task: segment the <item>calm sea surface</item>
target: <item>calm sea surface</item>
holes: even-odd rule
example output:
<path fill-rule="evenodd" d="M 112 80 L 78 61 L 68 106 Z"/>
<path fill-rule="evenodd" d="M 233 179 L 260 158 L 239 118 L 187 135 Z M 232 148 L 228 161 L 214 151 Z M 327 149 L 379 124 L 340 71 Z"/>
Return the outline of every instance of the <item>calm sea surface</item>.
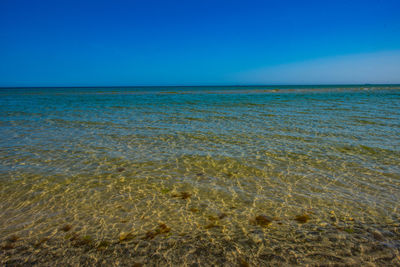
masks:
<path fill-rule="evenodd" d="M 0 89 L 0 264 L 79 265 L 207 265 L 244 266 L 321 264 L 400 265 L 400 86 L 291 86 L 276 87 L 58 88 L 38 88 Z"/>

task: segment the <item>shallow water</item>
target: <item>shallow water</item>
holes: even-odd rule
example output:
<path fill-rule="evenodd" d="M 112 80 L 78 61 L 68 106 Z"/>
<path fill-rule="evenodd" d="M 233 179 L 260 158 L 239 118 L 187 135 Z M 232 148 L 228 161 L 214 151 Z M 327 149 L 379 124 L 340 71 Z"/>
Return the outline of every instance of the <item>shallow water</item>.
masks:
<path fill-rule="evenodd" d="M 351 264 L 400 265 L 400 87 L 371 87 L 209 88 L 169 88 L 165 89 L 113 88 L 0 89 L 0 263 L 5 264 L 75 265 L 79 264 L 152 265 L 243 265 Z"/>

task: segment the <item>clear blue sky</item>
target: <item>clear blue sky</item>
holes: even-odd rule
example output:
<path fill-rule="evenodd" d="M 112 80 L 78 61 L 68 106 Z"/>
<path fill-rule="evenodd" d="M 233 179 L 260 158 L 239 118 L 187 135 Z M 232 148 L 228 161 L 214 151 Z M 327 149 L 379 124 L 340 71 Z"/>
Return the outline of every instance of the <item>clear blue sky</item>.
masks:
<path fill-rule="evenodd" d="M 45 86 L 148 85 L 259 84 L 366 83 L 400 83 L 400 0 L 390 0 L 280 1 L 188 0 L 176 1 L 172 0 L 164 1 L 143 0 L 139 1 L 29 0 L 0 0 L 0 86 Z"/>

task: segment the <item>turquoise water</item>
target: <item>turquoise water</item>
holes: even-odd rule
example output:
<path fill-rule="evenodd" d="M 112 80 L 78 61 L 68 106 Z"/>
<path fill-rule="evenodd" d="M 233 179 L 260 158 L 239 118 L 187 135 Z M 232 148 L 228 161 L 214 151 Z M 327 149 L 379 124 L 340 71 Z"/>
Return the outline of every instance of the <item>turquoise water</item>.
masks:
<path fill-rule="evenodd" d="M 378 86 L 297 86 L 265 87 L 37 88 L 0 89 L 0 235 L 2 264 L 58 264 L 185 265 L 246 265 L 355 264 L 400 265 L 400 253 L 400 86 Z"/>

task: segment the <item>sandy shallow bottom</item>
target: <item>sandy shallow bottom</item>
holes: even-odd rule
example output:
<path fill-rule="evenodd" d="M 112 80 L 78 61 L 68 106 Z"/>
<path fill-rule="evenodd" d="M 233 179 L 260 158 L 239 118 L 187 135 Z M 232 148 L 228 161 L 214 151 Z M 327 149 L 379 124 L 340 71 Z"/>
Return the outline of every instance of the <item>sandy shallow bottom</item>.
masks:
<path fill-rule="evenodd" d="M 11 236 L 6 240 L 2 239 L 1 264 L 7 266 L 17 265 L 64 266 L 90 265 L 97 266 L 180 266 L 257 266 L 292 265 L 333 266 L 400 266 L 400 261 L 399 251 L 400 247 L 399 225 L 380 227 L 376 230 L 377 226 L 371 227 L 354 223 L 348 223 L 349 228 L 336 227 L 332 225 L 320 226 L 310 223 L 297 226 L 283 226 L 276 222 L 267 228 L 251 230 L 238 235 L 233 238 L 223 234 L 223 227 L 218 226 L 203 232 L 182 234 L 178 235 L 166 233 L 157 234 L 154 238 L 150 238 L 148 234 L 128 236 L 125 240 L 121 240 L 117 237 L 113 240 L 96 240 L 89 236 L 81 236 L 72 229 L 67 232 L 59 231 L 50 237 L 34 240 L 29 240 L 22 237 Z M 277 228 L 286 228 L 287 232 L 277 233 Z"/>
<path fill-rule="evenodd" d="M 351 178 L 343 186 L 349 193 L 330 192 L 329 197 L 321 197 L 321 193 L 328 194 L 331 183 L 317 184 L 318 176 L 309 173 L 298 180 L 281 172 L 275 172 L 273 167 L 266 168 L 264 172 L 241 164 L 236 160 L 186 157 L 174 163 L 129 165 L 125 162 L 100 164 L 99 174 L 67 176 L 41 175 L 27 175 L 23 171 L 3 182 L 0 192 L 2 211 L 1 215 L 0 262 L 4 265 L 38 265 L 43 266 L 80 265 L 169 266 L 219 266 L 312 265 L 328 265 L 333 264 L 363 266 L 367 264 L 383 266 L 400 264 L 400 222 L 395 202 L 397 195 L 379 194 L 386 202 L 360 201 L 360 191 L 369 189 L 357 184 L 363 181 Z M 375 188 L 370 192 L 377 193 Z"/>

